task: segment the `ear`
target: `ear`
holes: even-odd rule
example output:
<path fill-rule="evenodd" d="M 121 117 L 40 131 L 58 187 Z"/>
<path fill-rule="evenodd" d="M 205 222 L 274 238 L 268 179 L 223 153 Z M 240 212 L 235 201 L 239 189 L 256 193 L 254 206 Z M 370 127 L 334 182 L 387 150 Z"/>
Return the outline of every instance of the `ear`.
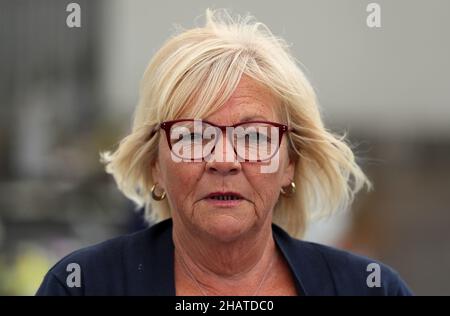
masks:
<path fill-rule="evenodd" d="M 295 167 L 295 162 L 291 159 L 289 159 L 289 161 L 284 170 L 282 176 L 282 187 L 286 187 L 290 185 L 291 181 L 295 180 L 294 179 Z"/>
<path fill-rule="evenodd" d="M 151 167 L 151 171 L 153 183 L 158 183 L 160 187 L 165 187 L 165 185 L 164 185 L 161 171 L 160 166 L 159 159 L 157 158 Z"/>

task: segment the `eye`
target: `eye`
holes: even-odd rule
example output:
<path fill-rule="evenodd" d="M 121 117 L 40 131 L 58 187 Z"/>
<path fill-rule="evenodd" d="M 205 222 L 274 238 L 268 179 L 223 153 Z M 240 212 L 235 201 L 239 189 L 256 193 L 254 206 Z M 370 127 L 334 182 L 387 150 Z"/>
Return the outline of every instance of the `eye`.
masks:
<path fill-rule="evenodd" d="M 197 133 L 192 133 L 190 134 L 191 140 L 201 140 L 203 138 L 202 135 L 203 134 Z"/>
<path fill-rule="evenodd" d="M 264 141 L 266 142 L 270 141 L 270 137 L 267 137 L 269 136 L 265 134 L 260 132 L 251 132 L 245 134 L 245 139 L 251 142 L 260 142 Z"/>
<path fill-rule="evenodd" d="M 178 138 L 174 139 L 173 142 L 176 143 L 180 142 L 189 143 L 201 142 L 203 138 L 202 134 L 200 133 L 183 133 L 178 135 Z"/>
<path fill-rule="evenodd" d="M 201 141 L 203 138 L 201 133 L 191 133 L 183 135 L 183 140 L 188 141 L 194 142 Z"/>

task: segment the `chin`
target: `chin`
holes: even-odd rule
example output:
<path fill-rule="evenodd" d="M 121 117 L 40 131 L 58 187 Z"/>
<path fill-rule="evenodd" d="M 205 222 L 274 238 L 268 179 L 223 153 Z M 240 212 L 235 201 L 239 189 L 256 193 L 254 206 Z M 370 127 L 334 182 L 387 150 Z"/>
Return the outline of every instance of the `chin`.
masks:
<path fill-rule="evenodd" d="M 215 215 L 207 220 L 204 224 L 204 230 L 213 238 L 222 242 L 231 242 L 236 240 L 244 234 L 249 230 L 251 225 L 246 221 L 237 217 L 233 217 L 232 215 L 222 214 L 224 215 Z"/>

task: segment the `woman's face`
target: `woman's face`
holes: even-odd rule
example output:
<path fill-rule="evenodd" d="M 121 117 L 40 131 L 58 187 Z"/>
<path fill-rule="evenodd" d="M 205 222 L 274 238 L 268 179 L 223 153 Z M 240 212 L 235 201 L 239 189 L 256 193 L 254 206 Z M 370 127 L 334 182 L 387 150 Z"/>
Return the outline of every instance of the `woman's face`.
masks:
<path fill-rule="evenodd" d="M 272 211 L 278 199 L 281 187 L 288 186 L 293 178 L 294 164 L 289 162 L 286 138 L 284 135 L 279 151 L 279 160 L 278 167 L 271 173 L 260 172 L 262 163 L 250 162 L 221 162 L 217 161 L 203 162 L 175 162 L 172 158 L 164 133 L 160 133 L 159 150 L 158 158 L 152 170 L 153 178 L 160 188 L 165 190 L 168 198 L 174 225 L 180 225 L 194 233 L 206 234 L 210 237 L 225 241 L 231 241 L 236 239 L 252 230 L 257 230 L 272 219 Z M 242 121 L 257 120 L 280 122 L 280 119 L 276 113 L 277 101 L 270 92 L 248 77 L 243 76 L 237 88 L 229 100 L 216 112 L 205 119 L 218 125 L 232 125 Z M 242 199 L 230 201 L 221 201 L 207 196 L 215 192 L 234 192 L 240 195 Z M 221 146 L 223 151 L 225 158 L 226 152 L 226 146 Z M 225 136 L 222 141 L 227 141 Z"/>

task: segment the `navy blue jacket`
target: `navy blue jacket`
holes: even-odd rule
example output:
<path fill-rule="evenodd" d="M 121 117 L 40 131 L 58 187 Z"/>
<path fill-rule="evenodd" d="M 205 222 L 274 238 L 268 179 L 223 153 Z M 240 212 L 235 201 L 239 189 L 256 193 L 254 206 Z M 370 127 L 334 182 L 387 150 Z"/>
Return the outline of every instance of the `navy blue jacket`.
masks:
<path fill-rule="evenodd" d="M 41 295 L 161 295 L 174 296 L 175 292 L 172 231 L 172 220 L 168 219 L 139 232 L 117 238 L 73 252 L 61 260 L 50 269 L 36 294 Z M 278 226 L 273 223 L 272 228 L 274 240 L 287 262 L 292 272 L 299 295 L 412 295 L 410 289 L 393 269 L 375 260 L 319 244 L 294 239 Z M 380 266 L 380 286 L 368 286 L 367 280 L 373 270 L 366 269 L 371 262 Z M 74 272 L 79 273 L 79 283 L 74 283 Z M 72 263 L 78 264 L 79 270 L 74 269 Z"/>

